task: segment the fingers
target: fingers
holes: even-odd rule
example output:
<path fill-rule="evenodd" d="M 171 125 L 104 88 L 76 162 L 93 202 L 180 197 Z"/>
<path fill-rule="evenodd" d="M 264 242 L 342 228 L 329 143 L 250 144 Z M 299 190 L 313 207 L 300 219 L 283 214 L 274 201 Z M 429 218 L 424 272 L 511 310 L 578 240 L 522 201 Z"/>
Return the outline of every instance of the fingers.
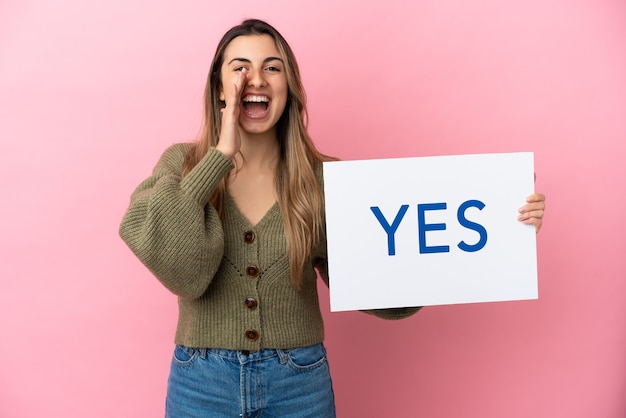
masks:
<path fill-rule="evenodd" d="M 545 195 L 536 193 L 529 195 L 526 199 L 526 203 L 523 207 L 519 208 L 520 216 L 526 218 L 531 213 L 540 217 L 542 217 L 545 209 Z"/>
<path fill-rule="evenodd" d="M 243 69 L 239 74 L 235 81 L 231 87 L 231 94 L 227 97 L 226 102 L 226 108 L 222 110 L 223 115 L 227 114 L 238 117 L 239 108 L 241 100 L 241 96 L 246 79 L 247 70 Z"/>
<path fill-rule="evenodd" d="M 231 103 L 230 104 L 238 108 L 240 103 L 244 85 L 246 81 L 247 77 L 247 71 L 244 67 L 240 73 L 232 87 Z"/>
<path fill-rule="evenodd" d="M 529 195 L 526 199 L 527 204 L 519 209 L 519 213 L 518 220 L 523 223 L 526 224 L 534 225 L 537 233 L 541 229 L 542 221 L 545 211 L 545 195 L 537 193 Z"/>
<path fill-rule="evenodd" d="M 247 77 L 247 70 L 243 69 L 233 83 L 231 87 L 231 94 L 225 98 L 226 103 L 226 107 L 221 110 L 222 114 L 222 125 L 219 140 L 216 149 L 223 153 L 223 154 L 232 160 L 238 152 L 241 146 L 241 142 L 239 130 L 239 122 L 241 97 Z"/>
<path fill-rule="evenodd" d="M 529 210 L 527 211 L 521 212 L 517 219 L 523 222 L 533 219 L 542 219 L 544 214 L 544 210 Z"/>
<path fill-rule="evenodd" d="M 528 225 L 533 225 L 537 234 L 540 230 L 542 226 L 542 218 L 532 217 L 522 221 L 521 222 Z"/>
<path fill-rule="evenodd" d="M 545 195 L 538 193 L 533 193 L 526 198 L 526 202 L 544 202 L 545 200 Z"/>

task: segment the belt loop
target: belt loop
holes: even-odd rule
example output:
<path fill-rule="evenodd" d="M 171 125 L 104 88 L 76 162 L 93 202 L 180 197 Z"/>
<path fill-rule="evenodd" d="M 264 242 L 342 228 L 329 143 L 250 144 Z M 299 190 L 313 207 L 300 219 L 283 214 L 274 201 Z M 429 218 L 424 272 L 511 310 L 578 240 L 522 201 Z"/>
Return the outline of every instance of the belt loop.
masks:
<path fill-rule="evenodd" d="M 206 348 L 200 348 L 198 349 L 200 357 L 200 358 L 204 360 L 207 356 L 207 353 L 208 349 Z"/>
<path fill-rule="evenodd" d="M 280 349 L 276 349 L 276 351 L 280 360 L 281 365 L 282 364 L 286 364 L 288 360 L 288 355 L 284 350 Z"/>

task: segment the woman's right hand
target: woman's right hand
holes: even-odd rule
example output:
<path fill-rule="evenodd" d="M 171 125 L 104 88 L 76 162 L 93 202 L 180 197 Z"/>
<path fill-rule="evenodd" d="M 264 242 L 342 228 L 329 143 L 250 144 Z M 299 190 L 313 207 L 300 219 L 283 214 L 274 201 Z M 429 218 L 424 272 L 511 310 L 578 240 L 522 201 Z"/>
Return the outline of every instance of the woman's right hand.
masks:
<path fill-rule="evenodd" d="M 240 149 L 241 143 L 240 127 L 239 122 L 241 97 L 247 77 L 247 70 L 243 68 L 234 84 L 232 84 L 230 94 L 226 94 L 226 86 L 224 86 L 224 93 L 226 105 L 225 108 L 221 109 L 222 115 L 222 122 L 220 135 L 216 149 L 221 152 L 230 159 L 233 159 Z"/>

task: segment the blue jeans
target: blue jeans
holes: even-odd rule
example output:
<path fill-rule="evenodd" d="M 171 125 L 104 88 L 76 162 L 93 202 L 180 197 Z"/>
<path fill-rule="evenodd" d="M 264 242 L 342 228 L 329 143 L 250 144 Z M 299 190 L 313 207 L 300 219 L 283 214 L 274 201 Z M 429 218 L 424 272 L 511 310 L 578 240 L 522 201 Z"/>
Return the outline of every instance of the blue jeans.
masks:
<path fill-rule="evenodd" d="M 265 349 L 253 352 L 175 346 L 168 383 L 166 406 L 166 418 L 207 417 L 250 418 L 261 417 L 305 418 L 335 418 L 334 397 L 325 348 L 321 343 L 312 346 L 285 350 L 277 349 Z"/>

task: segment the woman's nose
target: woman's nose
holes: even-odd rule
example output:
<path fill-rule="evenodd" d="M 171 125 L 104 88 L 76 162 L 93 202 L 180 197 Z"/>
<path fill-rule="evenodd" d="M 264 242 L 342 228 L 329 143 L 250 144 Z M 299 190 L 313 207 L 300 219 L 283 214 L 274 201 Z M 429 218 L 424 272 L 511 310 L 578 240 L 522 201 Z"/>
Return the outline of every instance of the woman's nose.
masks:
<path fill-rule="evenodd" d="M 265 86 L 265 79 L 264 79 L 262 71 L 256 70 L 250 70 L 247 75 L 248 79 L 248 85 L 251 87 L 256 87 L 256 88 Z"/>

